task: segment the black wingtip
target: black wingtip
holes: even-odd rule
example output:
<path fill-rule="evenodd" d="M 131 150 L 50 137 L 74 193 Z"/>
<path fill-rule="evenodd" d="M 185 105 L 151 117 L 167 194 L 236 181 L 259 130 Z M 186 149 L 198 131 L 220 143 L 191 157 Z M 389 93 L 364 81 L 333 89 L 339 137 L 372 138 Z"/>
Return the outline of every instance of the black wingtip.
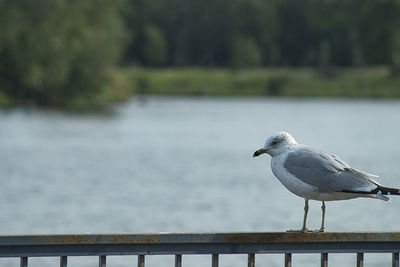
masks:
<path fill-rule="evenodd" d="M 381 186 L 377 186 L 374 190 L 368 191 L 361 191 L 345 190 L 341 192 L 347 193 L 366 194 L 373 194 L 392 195 L 400 195 L 400 190 L 396 188 L 385 187 Z"/>
<path fill-rule="evenodd" d="M 396 188 L 392 188 L 380 186 L 378 186 L 378 189 L 383 193 L 381 194 L 388 195 L 400 195 L 400 190 Z"/>

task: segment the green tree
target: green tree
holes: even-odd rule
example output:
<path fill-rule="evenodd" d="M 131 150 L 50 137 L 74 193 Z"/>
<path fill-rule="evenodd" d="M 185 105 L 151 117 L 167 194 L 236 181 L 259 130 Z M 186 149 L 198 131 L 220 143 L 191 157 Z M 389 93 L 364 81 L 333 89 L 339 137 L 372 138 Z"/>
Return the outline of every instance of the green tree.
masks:
<path fill-rule="evenodd" d="M 118 1 L 98 0 L 40 0 L 36 1 L 24 0 L 4 0 L 0 6 L 0 27 L 2 31 L 0 37 L 0 89 L 12 98 L 31 101 L 41 104 L 67 104 L 78 100 L 91 101 L 102 91 L 107 80 L 107 71 L 117 60 L 123 46 L 123 25 L 120 18 Z"/>
<path fill-rule="evenodd" d="M 392 42 L 391 56 L 391 60 L 390 64 L 392 75 L 396 76 L 400 76 L 400 31 L 397 31 L 393 33 Z"/>
<path fill-rule="evenodd" d="M 239 37 L 234 40 L 231 48 L 232 52 L 231 57 L 231 66 L 234 68 L 255 67 L 260 65 L 261 61 L 261 54 L 259 49 L 256 43 L 253 39 L 244 37 Z"/>
<path fill-rule="evenodd" d="M 237 27 L 234 40 L 238 41 L 239 37 L 244 35 L 250 37 L 258 48 L 261 55 L 261 63 L 268 65 L 276 64 L 279 60 L 279 46 L 276 37 L 279 32 L 279 27 L 277 13 L 277 1 L 271 0 L 267 1 L 263 0 L 247 0 L 245 1 L 238 1 L 235 9 L 235 13 L 233 19 L 237 20 Z"/>
<path fill-rule="evenodd" d="M 144 30 L 143 51 L 142 50 L 143 61 L 143 65 L 158 66 L 165 64 L 166 60 L 166 42 L 164 37 L 161 31 L 158 27 L 152 25 L 148 25 Z"/>

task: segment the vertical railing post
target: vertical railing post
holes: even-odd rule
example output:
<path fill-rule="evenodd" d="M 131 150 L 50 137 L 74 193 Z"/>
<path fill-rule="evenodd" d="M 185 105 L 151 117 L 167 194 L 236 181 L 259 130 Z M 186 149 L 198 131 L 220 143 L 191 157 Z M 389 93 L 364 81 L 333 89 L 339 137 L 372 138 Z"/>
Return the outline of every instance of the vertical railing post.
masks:
<path fill-rule="evenodd" d="M 255 267 L 255 255 L 254 253 L 250 253 L 249 255 L 248 253 L 248 267 Z"/>
<path fill-rule="evenodd" d="M 214 267 L 218 267 L 219 265 L 219 254 L 212 254 L 212 259 L 211 266 Z"/>
<path fill-rule="evenodd" d="M 67 267 L 67 256 L 61 256 L 60 259 L 60 267 Z"/>
<path fill-rule="evenodd" d="M 176 254 L 175 257 L 175 267 L 182 267 L 182 255 L 180 254 Z"/>
<path fill-rule="evenodd" d="M 364 253 L 357 253 L 357 262 L 356 266 L 359 267 L 363 267 L 364 259 Z"/>
<path fill-rule="evenodd" d="M 399 252 L 396 252 L 392 254 L 392 267 L 399 267 Z"/>
<path fill-rule="evenodd" d="M 106 256 L 99 256 L 99 267 L 106 267 Z"/>
<path fill-rule="evenodd" d="M 321 267 L 328 267 L 328 253 L 321 253 Z"/>
<path fill-rule="evenodd" d="M 290 253 L 285 253 L 285 267 L 291 267 L 292 265 L 292 254 Z"/>
<path fill-rule="evenodd" d="M 21 257 L 20 260 L 20 267 L 28 267 L 28 257 Z"/>
<path fill-rule="evenodd" d="M 143 255 L 138 255 L 138 267 L 145 267 L 145 256 Z"/>

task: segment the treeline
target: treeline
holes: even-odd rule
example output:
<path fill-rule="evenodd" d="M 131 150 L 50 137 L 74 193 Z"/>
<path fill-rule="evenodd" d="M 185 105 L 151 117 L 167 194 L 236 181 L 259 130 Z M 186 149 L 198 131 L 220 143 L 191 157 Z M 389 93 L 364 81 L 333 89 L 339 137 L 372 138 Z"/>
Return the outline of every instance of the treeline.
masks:
<path fill-rule="evenodd" d="M 240 67 L 263 66 L 353 66 L 391 64 L 399 60 L 400 1 L 396 0 L 269 0 L 151 0 L 130 0 L 133 9 L 130 33 L 134 37 L 127 48 L 125 62 L 149 66 L 221 66 Z"/>
<path fill-rule="evenodd" d="M 400 0 L 394 0 L 173 0 L 34 0 L 0 0 L 0 93 L 15 99 L 24 99 L 44 104 L 64 103 L 70 101 L 101 101 L 110 68 L 116 65 L 155 67 L 168 67 L 195 66 L 240 68 L 255 67 L 310 66 L 328 72 L 334 68 L 346 66 L 389 65 L 395 75 L 400 72 Z"/>

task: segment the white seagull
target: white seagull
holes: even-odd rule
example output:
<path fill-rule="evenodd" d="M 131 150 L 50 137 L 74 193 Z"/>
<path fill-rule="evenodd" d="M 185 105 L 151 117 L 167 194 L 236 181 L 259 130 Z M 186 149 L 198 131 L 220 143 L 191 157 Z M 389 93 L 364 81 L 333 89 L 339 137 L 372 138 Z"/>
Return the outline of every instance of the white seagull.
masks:
<path fill-rule="evenodd" d="M 303 226 L 300 232 L 310 232 L 306 227 L 307 212 L 309 208 L 308 203 L 309 199 L 314 200 L 322 201 L 322 220 L 320 232 L 324 232 L 325 210 L 325 201 L 344 200 L 363 197 L 380 199 L 386 201 L 390 200 L 389 195 L 400 195 L 400 189 L 384 187 L 374 180 L 377 176 L 352 168 L 345 162 L 335 155 L 318 150 L 314 148 L 299 144 L 296 141 L 288 132 L 279 132 L 268 138 L 263 148 L 254 152 L 253 157 L 266 153 L 272 157 L 271 162 L 271 168 L 273 173 L 284 186 L 292 193 L 305 199 Z"/>

